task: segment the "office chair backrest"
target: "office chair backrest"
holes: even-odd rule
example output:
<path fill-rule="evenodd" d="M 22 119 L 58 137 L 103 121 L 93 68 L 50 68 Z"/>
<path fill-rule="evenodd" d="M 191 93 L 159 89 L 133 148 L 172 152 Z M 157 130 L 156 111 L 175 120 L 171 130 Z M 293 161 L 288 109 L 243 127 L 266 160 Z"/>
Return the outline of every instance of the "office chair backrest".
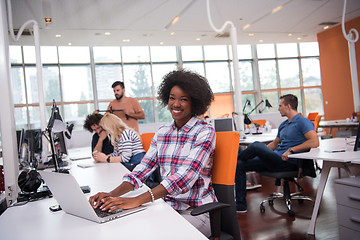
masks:
<path fill-rule="evenodd" d="M 318 132 L 318 129 L 320 121 L 322 117 L 321 115 L 317 115 L 315 118 L 315 120 L 313 121 L 315 129 L 315 132 Z"/>
<path fill-rule="evenodd" d="M 142 144 L 145 151 L 145 152 L 149 149 L 151 142 L 152 139 L 155 134 L 156 133 L 144 133 L 140 135 L 141 137 Z"/>
<path fill-rule="evenodd" d="M 310 121 L 315 121 L 316 117 L 319 113 L 317 112 L 311 112 L 313 113 L 309 113 L 307 117 Z"/>
<path fill-rule="evenodd" d="M 266 124 L 266 120 L 264 119 L 260 119 L 258 120 L 253 120 L 253 123 L 260 125 L 262 127 L 264 127 Z"/>
<path fill-rule="evenodd" d="M 240 231 L 237 218 L 236 212 L 236 208 L 234 198 L 234 189 L 235 175 L 237 162 L 237 158 L 240 136 L 239 132 L 231 131 L 226 132 L 216 132 L 216 145 L 214 158 L 212 170 L 212 181 L 216 196 L 219 202 L 226 203 L 230 205 L 230 207 L 221 210 L 221 230 L 233 236 L 234 240 L 240 239 Z"/>

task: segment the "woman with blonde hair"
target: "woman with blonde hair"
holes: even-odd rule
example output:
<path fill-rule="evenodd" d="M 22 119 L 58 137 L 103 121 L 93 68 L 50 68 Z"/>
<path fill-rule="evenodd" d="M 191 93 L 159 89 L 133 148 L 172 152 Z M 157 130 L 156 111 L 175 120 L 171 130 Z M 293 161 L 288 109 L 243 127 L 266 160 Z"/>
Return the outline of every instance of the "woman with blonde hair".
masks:
<path fill-rule="evenodd" d="M 105 130 L 109 137 L 112 145 L 114 146 L 114 152 L 108 155 L 100 152 L 94 152 L 93 155 L 96 162 L 120 162 L 125 165 L 128 169 L 132 170 L 141 160 L 145 154 L 141 141 L 140 137 L 136 131 L 128 127 L 120 118 L 113 114 L 105 114 L 100 121 L 99 125 Z"/>

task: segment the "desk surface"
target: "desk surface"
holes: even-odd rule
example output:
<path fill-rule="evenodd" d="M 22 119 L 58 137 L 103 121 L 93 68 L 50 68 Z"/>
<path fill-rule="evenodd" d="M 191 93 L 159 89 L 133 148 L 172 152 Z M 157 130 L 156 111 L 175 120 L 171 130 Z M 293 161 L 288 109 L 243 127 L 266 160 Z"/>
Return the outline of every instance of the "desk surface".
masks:
<path fill-rule="evenodd" d="M 322 121 L 319 123 L 319 127 L 325 128 L 326 127 L 330 128 L 335 127 L 355 127 L 359 125 L 359 122 L 355 122 L 343 120 L 334 120 L 332 121 Z"/>
<path fill-rule="evenodd" d="M 260 134 L 248 134 L 245 139 L 240 139 L 240 145 L 248 145 L 256 141 L 262 142 L 266 144 L 272 142 L 276 137 L 278 129 L 272 129 L 272 131 L 271 132 L 267 132 Z"/>
<path fill-rule="evenodd" d="M 354 161 L 360 159 L 360 151 L 354 152 L 353 149 L 353 145 L 349 144 L 349 142 L 353 142 L 355 140 L 352 138 L 334 138 L 330 139 L 320 140 L 320 147 L 311 149 L 310 152 L 290 154 L 289 157 L 295 158 L 306 159 L 322 160 L 340 162 L 349 162 Z M 329 150 L 333 150 L 335 149 L 348 149 L 344 152 L 333 152 L 331 153 L 325 151 Z"/>
<path fill-rule="evenodd" d="M 16 206 L 8 208 L 0 217 L 0 233 L 1 239 L 10 239 L 14 240 L 35 239 L 43 240 L 54 239 L 65 239 L 74 237 L 89 240 L 96 239 L 181 239 L 208 239 L 160 198 L 153 203 L 144 204 L 148 207 L 143 211 L 101 224 L 97 223 L 65 213 L 64 211 L 54 212 L 49 211 L 49 206 L 58 204 L 54 198 L 49 198 L 33 202 L 30 202 L 22 206 Z M 116 187 L 121 181 L 122 177 L 128 170 L 120 163 L 94 163 L 93 167 L 83 168 L 77 166 L 78 163 L 84 163 L 86 160 L 72 161 L 71 173 L 75 176 L 80 186 L 88 184 L 91 188 L 91 193 L 86 195 L 89 196 L 100 191 L 109 191 Z M 130 193 L 133 194 L 139 194 L 147 190 L 147 186 Z"/>

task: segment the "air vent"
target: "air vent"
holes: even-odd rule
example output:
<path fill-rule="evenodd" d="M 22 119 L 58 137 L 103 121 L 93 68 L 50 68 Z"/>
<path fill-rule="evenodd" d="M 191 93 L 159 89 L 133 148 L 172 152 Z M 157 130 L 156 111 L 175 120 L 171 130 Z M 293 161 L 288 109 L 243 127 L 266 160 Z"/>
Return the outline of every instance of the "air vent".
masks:
<path fill-rule="evenodd" d="M 337 22 L 323 22 L 318 25 L 331 26 L 332 26 L 340 23 Z"/>
<path fill-rule="evenodd" d="M 24 29 L 21 35 L 24 36 L 32 36 L 33 35 L 33 31 L 29 29 Z M 14 29 L 14 34 L 17 35 L 19 31 L 19 29 Z"/>
<path fill-rule="evenodd" d="M 230 34 L 229 32 L 226 32 L 222 33 L 215 35 L 215 38 L 227 38 L 231 35 Z"/>

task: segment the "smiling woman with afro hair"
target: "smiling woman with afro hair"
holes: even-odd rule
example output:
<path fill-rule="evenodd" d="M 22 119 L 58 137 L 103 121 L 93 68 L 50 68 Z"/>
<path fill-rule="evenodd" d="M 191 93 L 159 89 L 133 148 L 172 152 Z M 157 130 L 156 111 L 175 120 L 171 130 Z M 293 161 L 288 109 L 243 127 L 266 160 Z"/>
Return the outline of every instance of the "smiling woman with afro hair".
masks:
<path fill-rule="evenodd" d="M 169 97 L 171 89 L 175 86 L 178 86 L 185 92 L 190 96 L 192 104 L 192 116 L 198 116 L 204 114 L 208 109 L 211 103 L 214 99 L 213 93 L 210 87 L 206 78 L 194 72 L 183 70 L 173 71 L 164 76 L 161 84 L 158 90 L 159 99 L 163 106 L 167 106 L 169 101 Z"/>

